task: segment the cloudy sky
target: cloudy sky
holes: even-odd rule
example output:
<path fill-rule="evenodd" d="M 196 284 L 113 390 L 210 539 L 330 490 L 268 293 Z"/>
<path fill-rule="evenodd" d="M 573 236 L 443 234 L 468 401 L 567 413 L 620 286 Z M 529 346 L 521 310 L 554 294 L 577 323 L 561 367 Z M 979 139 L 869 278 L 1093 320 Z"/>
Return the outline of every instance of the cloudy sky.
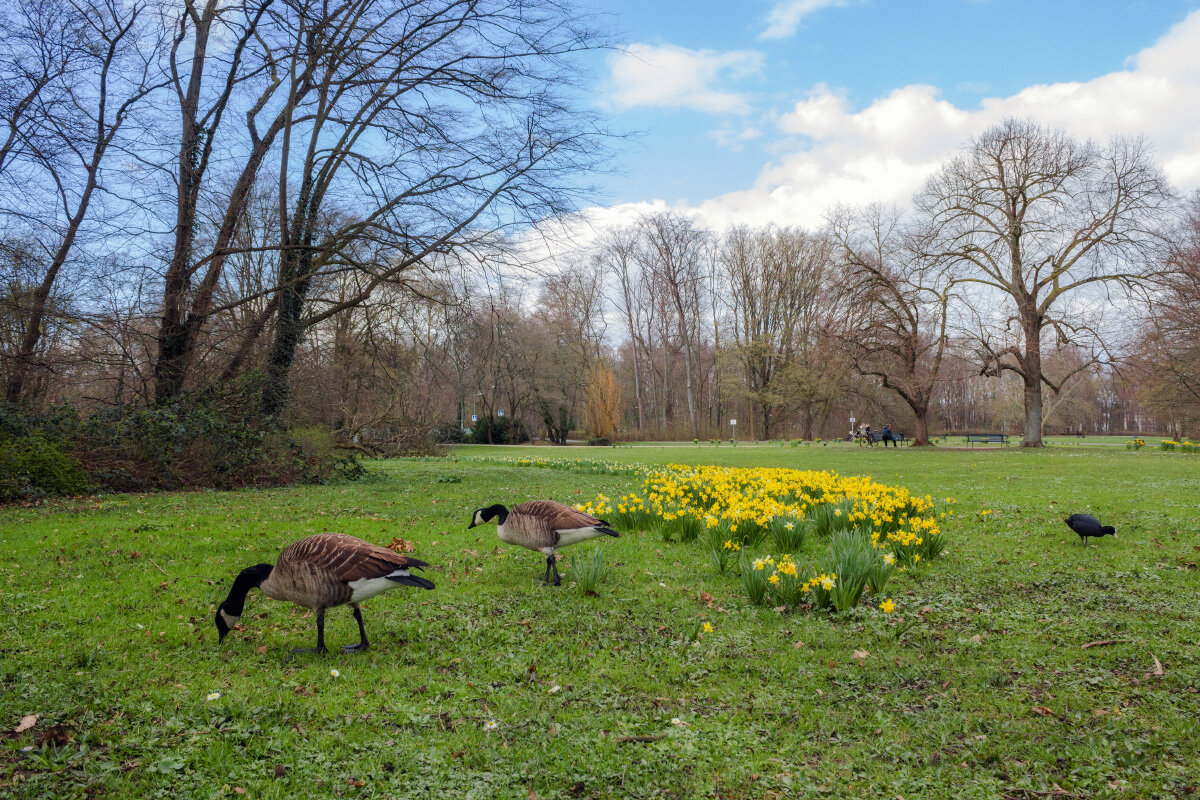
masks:
<path fill-rule="evenodd" d="M 679 0 L 595 0 L 624 46 L 597 58 L 595 101 L 617 130 L 640 132 L 620 153 L 620 173 L 605 179 L 604 210 L 596 209 L 597 219 L 618 219 L 649 208 L 692 210 L 714 227 L 736 222 L 816 225 L 831 204 L 906 201 L 935 167 L 971 137 L 1006 116 L 1029 117 L 1085 138 L 1105 139 L 1114 134 L 1145 134 L 1169 177 L 1182 189 L 1200 189 L 1200 0 Z"/>

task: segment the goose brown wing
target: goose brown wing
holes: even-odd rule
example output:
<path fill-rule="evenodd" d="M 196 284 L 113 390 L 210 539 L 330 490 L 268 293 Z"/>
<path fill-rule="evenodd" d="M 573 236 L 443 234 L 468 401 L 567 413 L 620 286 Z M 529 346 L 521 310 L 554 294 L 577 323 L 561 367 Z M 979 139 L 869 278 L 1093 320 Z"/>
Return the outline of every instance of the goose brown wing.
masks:
<path fill-rule="evenodd" d="M 290 566 L 303 564 L 310 568 L 321 571 L 342 582 L 350 582 L 366 578 L 376 578 L 388 576 L 396 570 L 429 566 L 424 562 L 400 554 L 349 535 L 333 533 L 323 533 L 307 537 L 289 546 L 281 552 L 277 566 Z"/>
<path fill-rule="evenodd" d="M 544 523 L 549 528 L 554 531 L 579 529 L 604 525 L 604 521 L 571 507 L 555 501 L 530 501 L 513 507 L 512 511 L 525 516 L 535 517 Z"/>

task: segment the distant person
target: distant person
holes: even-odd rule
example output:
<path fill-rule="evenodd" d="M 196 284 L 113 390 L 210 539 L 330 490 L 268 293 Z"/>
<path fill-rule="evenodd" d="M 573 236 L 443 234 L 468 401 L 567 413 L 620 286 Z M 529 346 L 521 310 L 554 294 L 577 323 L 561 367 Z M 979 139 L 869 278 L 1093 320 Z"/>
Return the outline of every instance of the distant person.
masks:
<path fill-rule="evenodd" d="M 886 449 L 889 442 L 891 442 L 893 447 L 899 447 L 893 434 L 889 423 L 884 426 L 881 432 L 881 439 Z"/>

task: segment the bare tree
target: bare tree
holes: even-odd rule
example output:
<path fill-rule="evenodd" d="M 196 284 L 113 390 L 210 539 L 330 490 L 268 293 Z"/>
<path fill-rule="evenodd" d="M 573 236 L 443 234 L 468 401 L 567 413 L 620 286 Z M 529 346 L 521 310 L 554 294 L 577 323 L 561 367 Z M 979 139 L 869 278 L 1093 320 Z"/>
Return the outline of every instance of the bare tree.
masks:
<path fill-rule="evenodd" d="M 747 229 L 734 227 L 723 239 L 719 257 L 728 281 L 734 345 L 744 371 L 747 396 L 757 408 L 762 427 L 761 436 L 769 440 L 777 415 L 796 408 L 798 381 L 809 368 L 816 366 L 807 360 L 824 327 L 822 320 L 833 310 L 829 290 L 831 248 L 826 238 L 790 228 Z"/>
<path fill-rule="evenodd" d="M 538 408 L 551 441 L 557 444 L 566 444 L 568 433 L 577 426 L 579 405 L 582 401 L 593 366 L 598 363 L 604 333 L 603 312 L 602 272 L 593 266 L 573 265 L 544 279 L 536 308 L 531 317 L 539 335 L 538 377 L 536 391 Z"/>
<path fill-rule="evenodd" d="M 1200 432 L 1200 194 L 1193 194 L 1187 205 L 1185 219 L 1172 238 L 1172 247 L 1163 280 L 1156 286 L 1140 327 L 1141 332 L 1126 365 L 1142 399 L 1165 419 L 1175 436 Z"/>
<path fill-rule="evenodd" d="M 695 367 L 696 337 L 700 323 L 700 310 L 709 234 L 689 218 L 669 212 L 645 216 L 639 221 L 641 244 L 638 256 L 642 266 L 652 277 L 654 288 L 669 306 L 670 316 L 663 315 L 660 320 L 670 326 L 683 350 L 684 360 L 685 389 L 690 430 L 693 438 L 699 435 L 696 397 L 697 393 Z"/>
<path fill-rule="evenodd" d="M 595 256 L 597 260 L 616 280 L 617 296 L 613 303 L 623 316 L 626 325 L 625 332 L 631 347 L 635 405 L 638 417 L 638 431 L 646 430 L 646 416 L 643 403 L 642 366 L 648 348 L 643 334 L 645 313 L 648 307 L 641 285 L 641 276 L 637 259 L 638 231 L 633 225 L 609 230 L 598 244 Z"/>
<path fill-rule="evenodd" d="M 902 216 L 897 209 L 872 206 L 859 210 L 840 209 L 831 219 L 830 229 L 839 244 L 840 278 L 843 303 L 839 336 L 858 373 L 876 377 L 911 409 L 915 420 L 914 446 L 930 445 L 928 419 L 949 342 L 947 332 L 954 279 L 922 256 L 922 231 L 904 228 Z"/>
<path fill-rule="evenodd" d="M 932 222 L 925 255 L 948 264 L 957 281 L 979 288 L 983 303 L 1005 302 L 1007 319 L 1019 329 L 1017 342 L 985 348 L 985 369 L 989 372 L 1012 371 L 1021 377 L 1024 387 L 1025 428 L 1023 446 L 1036 447 L 1042 444 L 1042 383 L 1058 389 L 1043 370 L 1043 335 L 1049 327 L 1062 342 L 1099 335 L 1073 315 L 1073 301 L 1084 295 L 1138 284 L 1146 278 L 1156 222 L 1171 199 L 1168 187 L 1141 140 L 1115 139 L 1103 147 L 1030 122 L 1010 119 L 983 133 L 932 177 L 917 198 L 917 206 Z M 1005 327 L 1004 320 L 985 315 L 987 327 Z"/>
<path fill-rule="evenodd" d="M 58 281 L 70 259 L 79 257 L 79 243 L 105 176 L 111 174 L 112 154 L 120 153 L 128 124 L 147 97 L 160 87 L 155 66 L 155 31 L 144 3 L 125 4 L 114 0 L 71 0 L 65 3 L 30 0 L 5 6 L 5 45 L 0 56 L 0 112 L 6 124 L 0 149 L 0 199 L 5 229 L 20 229 L 39 252 L 35 274 L 13 296 L 14 312 L 20 319 L 21 335 L 3 354 L 6 375 L 4 399 L 16 403 L 26 394 L 31 374 L 41 367 L 37 355 Z"/>

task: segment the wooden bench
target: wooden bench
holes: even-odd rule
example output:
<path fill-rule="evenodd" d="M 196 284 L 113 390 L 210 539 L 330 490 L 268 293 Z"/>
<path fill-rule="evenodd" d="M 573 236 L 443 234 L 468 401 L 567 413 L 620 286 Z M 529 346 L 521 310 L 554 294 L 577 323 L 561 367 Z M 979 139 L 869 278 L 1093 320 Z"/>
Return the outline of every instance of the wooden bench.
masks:
<path fill-rule="evenodd" d="M 872 431 L 869 435 L 863 434 L 854 434 L 852 441 L 856 441 L 860 444 L 866 444 L 873 445 L 883 441 L 883 435 L 881 431 Z M 895 442 L 897 446 L 905 442 L 906 438 L 904 434 L 896 431 L 891 431 L 891 440 Z"/>
<path fill-rule="evenodd" d="M 966 435 L 966 442 L 970 445 L 976 442 L 987 443 L 999 443 L 1006 446 L 1010 443 L 1008 434 L 994 433 L 971 433 Z"/>

